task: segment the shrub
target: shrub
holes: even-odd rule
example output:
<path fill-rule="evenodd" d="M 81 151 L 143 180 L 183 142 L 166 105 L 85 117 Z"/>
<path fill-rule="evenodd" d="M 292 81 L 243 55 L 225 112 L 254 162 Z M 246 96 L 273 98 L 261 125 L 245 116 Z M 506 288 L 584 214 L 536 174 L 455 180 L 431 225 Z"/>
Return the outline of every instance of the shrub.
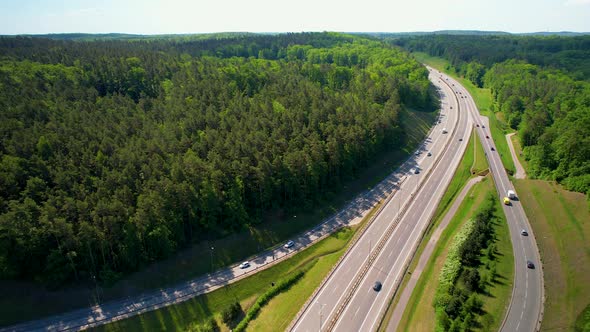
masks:
<path fill-rule="evenodd" d="M 240 332 L 245 330 L 250 321 L 256 317 L 264 305 L 268 303 L 272 298 L 288 288 L 295 283 L 304 275 L 305 271 L 300 270 L 300 271 L 281 281 L 274 286 L 259 297 L 255 303 L 248 311 L 246 315 L 243 320 L 239 323 L 233 331 L 236 332 Z"/>
<path fill-rule="evenodd" d="M 229 324 L 233 321 L 239 316 L 242 311 L 241 305 L 236 301 L 224 310 L 223 310 L 221 314 L 223 323 L 229 326 Z"/>

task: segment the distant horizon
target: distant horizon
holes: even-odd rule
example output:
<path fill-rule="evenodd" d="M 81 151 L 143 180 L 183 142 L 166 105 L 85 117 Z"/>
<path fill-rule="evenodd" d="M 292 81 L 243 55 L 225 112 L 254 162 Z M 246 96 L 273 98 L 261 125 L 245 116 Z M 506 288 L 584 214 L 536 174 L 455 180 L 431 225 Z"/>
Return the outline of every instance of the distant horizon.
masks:
<path fill-rule="evenodd" d="M 471 32 L 475 34 L 479 33 L 490 34 L 510 34 L 514 35 L 533 34 L 579 34 L 581 35 L 590 34 L 590 31 L 575 31 L 569 30 L 518 32 L 495 30 L 454 29 L 445 29 L 441 30 L 433 30 L 429 31 L 425 30 L 405 31 L 336 31 L 328 30 L 306 31 L 226 31 L 204 32 L 161 33 L 146 33 L 114 32 L 60 32 L 38 33 L 26 33 L 4 34 L 0 33 L 0 36 L 35 36 L 58 35 L 117 35 L 140 36 L 160 36 L 183 35 L 200 35 L 223 34 L 276 34 L 299 33 L 319 33 L 326 32 L 348 34 L 428 34 L 462 32 Z"/>
<path fill-rule="evenodd" d="M 228 31 L 262 33 L 272 32 L 276 33 L 330 31 L 354 31 L 360 33 L 383 32 L 402 33 L 449 30 L 507 31 L 514 34 L 539 33 L 551 31 L 590 32 L 590 0 L 523 0 L 516 2 L 509 0 L 497 0 L 493 2 L 480 0 L 452 0 L 444 2 L 433 0 L 415 0 L 410 2 L 397 0 L 365 0 L 360 4 L 356 2 L 329 0 L 322 1 L 302 0 L 295 3 L 270 0 L 254 0 L 247 2 L 236 0 L 200 1 L 186 0 L 127 0 L 123 1 L 105 0 L 99 2 L 88 0 L 65 0 L 60 1 L 22 0 L 0 2 L 0 35 L 26 35 L 76 33 L 103 34 L 123 31 L 128 34 L 153 35 L 188 34 L 202 34 Z"/>

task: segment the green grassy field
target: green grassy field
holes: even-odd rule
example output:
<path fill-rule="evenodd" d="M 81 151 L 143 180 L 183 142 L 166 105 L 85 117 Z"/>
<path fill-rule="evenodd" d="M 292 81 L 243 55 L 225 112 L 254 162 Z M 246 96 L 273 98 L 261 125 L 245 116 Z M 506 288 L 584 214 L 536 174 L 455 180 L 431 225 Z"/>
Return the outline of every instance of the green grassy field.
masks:
<path fill-rule="evenodd" d="M 184 330 L 192 323 L 202 323 L 215 316 L 222 330 L 228 330 L 226 326 L 221 324 L 218 314 L 232 303 L 238 300 L 245 312 L 255 302 L 256 298 L 266 291 L 271 284 L 298 270 L 303 269 L 312 275 L 311 278 L 321 277 L 321 273 L 331 266 L 344 251 L 356 229 L 345 228 L 296 255 L 292 258 L 242 280 L 210 293 L 199 296 L 185 302 L 150 312 L 96 328 L 97 331 L 179 331 Z M 307 276 L 304 277 L 294 287 L 306 282 Z"/>
<path fill-rule="evenodd" d="M 551 182 L 538 180 L 514 180 L 515 187 L 533 229 L 539 248 L 543 265 L 546 302 L 543 321 L 541 327 L 541 331 L 573 331 L 575 322 L 582 312 L 590 303 L 590 215 L 585 195 L 564 190 L 561 186 Z"/>
<path fill-rule="evenodd" d="M 467 196 L 448 226 L 442 234 L 430 260 L 417 283 L 399 325 L 398 331 L 433 331 L 435 327 L 435 317 L 434 308 L 432 304 L 438 284 L 439 273 L 445 261 L 450 243 L 463 224 L 472 216 L 486 198 L 489 193 L 495 194 L 495 187 L 489 178 L 484 181 L 475 185 Z M 508 228 L 504 218 L 499 222 L 495 224 L 497 255 L 497 280 L 488 286 L 489 295 L 480 295 L 484 302 L 483 315 L 477 318 L 481 331 L 490 331 L 497 330 L 503 318 L 504 312 L 509 302 L 512 289 L 513 269 L 514 267 L 512 249 L 508 234 Z M 499 211 L 501 211 L 501 204 L 497 202 Z"/>
<path fill-rule="evenodd" d="M 458 75 L 455 71 L 450 69 L 450 63 L 445 59 L 438 57 L 434 57 L 422 52 L 414 52 L 413 55 L 417 60 L 445 73 L 459 81 L 469 92 L 472 96 L 481 114 L 488 117 L 490 124 L 489 130 L 493 139 L 497 151 L 500 155 L 505 168 L 512 174 L 515 169 L 505 137 L 505 134 L 512 131 L 498 118 L 502 117 L 501 113 L 493 113 L 493 99 L 489 89 L 481 88 L 476 87 L 472 82 Z"/>

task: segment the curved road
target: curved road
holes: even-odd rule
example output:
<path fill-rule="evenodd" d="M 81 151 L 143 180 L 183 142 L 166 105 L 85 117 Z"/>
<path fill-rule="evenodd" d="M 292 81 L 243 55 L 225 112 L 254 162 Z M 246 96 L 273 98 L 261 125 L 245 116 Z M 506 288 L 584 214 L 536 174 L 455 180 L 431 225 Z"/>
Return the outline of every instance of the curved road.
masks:
<path fill-rule="evenodd" d="M 465 102 L 455 97 L 450 87 L 439 80 L 431 72 L 430 77 L 442 96 L 442 115 L 447 121 L 436 126 L 431 140 L 425 142 L 423 149 L 431 151 L 432 155 L 419 158 L 417 167 L 423 170 L 418 174 L 409 173 L 408 178 L 365 232 L 348 252 L 344 258 L 298 317 L 293 321 L 291 329 L 295 331 L 312 331 L 325 330 L 348 331 L 370 331 L 376 329 L 390 297 L 396 289 L 403 276 L 406 267 L 437 205 L 432 203 L 440 200 L 466 148 L 472 128 L 468 121 L 467 113 L 463 109 Z M 372 287 L 378 279 L 383 285 L 381 292 L 375 292 Z M 442 134 L 443 127 L 447 129 L 448 133 Z"/>
<path fill-rule="evenodd" d="M 431 133 L 419 150 L 421 154 L 412 156 L 393 173 L 370 190 L 362 193 L 352 200 L 338 213 L 331 217 L 321 224 L 293 239 L 295 243 L 294 247 L 286 249 L 279 246 L 250 258 L 251 267 L 242 270 L 236 265 L 190 280 L 168 288 L 150 291 L 135 297 L 122 299 L 45 318 L 16 325 L 0 328 L 0 331 L 38 331 L 55 330 L 60 331 L 85 329 L 123 319 L 146 312 L 185 301 L 201 294 L 207 293 L 267 268 L 301 250 L 306 248 L 340 228 L 358 223 L 368 214 L 377 203 L 387 197 L 402 183 L 409 179 L 408 172 L 426 157 L 425 149 L 429 148 L 435 144 L 439 148 L 441 139 L 448 135 L 440 135 L 440 127 L 446 127 L 451 128 L 456 119 L 453 112 L 448 118 L 444 110 L 440 116 L 441 123 Z M 422 164 L 427 166 L 431 157 Z M 416 181 L 410 183 L 416 186 Z"/>
<path fill-rule="evenodd" d="M 539 330 L 543 312 L 544 291 L 543 280 L 543 271 L 535 238 L 520 201 L 516 199 L 511 201 L 511 205 L 502 205 L 508 223 L 515 261 L 515 272 L 512 298 L 508 310 L 501 327 L 501 331 L 510 332 Z M 453 79 L 441 73 L 440 77 L 445 79 L 453 85 L 457 94 L 461 95 L 468 105 L 476 124 L 476 131 L 484 147 L 500 200 L 502 200 L 508 190 L 514 190 L 497 151 L 492 151 L 493 143 L 489 130 L 488 119 L 480 116 L 473 100 L 465 88 Z M 526 264 L 527 260 L 534 262 L 535 268 L 529 269 Z M 521 235 L 521 230 L 527 230 L 528 236 Z"/>
<path fill-rule="evenodd" d="M 516 170 L 515 175 L 514 173 L 514 178 L 519 179 L 525 179 L 526 177 L 526 173 L 516 154 L 516 153 L 512 139 L 512 136 L 516 135 L 515 134 L 515 133 L 511 133 L 505 135 L 512 157 Z"/>

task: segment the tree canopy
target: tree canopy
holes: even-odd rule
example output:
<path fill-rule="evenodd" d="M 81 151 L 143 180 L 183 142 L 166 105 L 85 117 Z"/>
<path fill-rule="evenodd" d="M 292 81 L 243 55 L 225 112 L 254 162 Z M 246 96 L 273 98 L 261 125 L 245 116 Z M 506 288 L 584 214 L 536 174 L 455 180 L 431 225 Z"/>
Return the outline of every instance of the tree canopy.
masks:
<path fill-rule="evenodd" d="M 426 69 L 401 50 L 376 41 L 329 33 L 309 33 L 197 40 L 73 41 L 23 37 L 0 37 L 0 278 L 34 279 L 56 287 L 70 280 L 95 276 L 105 281 L 167 256 L 209 234 L 228 234 L 260 221 L 265 213 L 273 209 L 309 209 L 350 179 L 380 151 L 404 148 L 406 136 L 398 117 L 403 106 L 432 108 Z"/>
<path fill-rule="evenodd" d="M 491 89 L 495 111 L 502 112 L 508 126 L 517 131 L 529 166 L 528 172 L 531 177 L 555 180 L 565 185 L 568 189 L 590 194 L 590 36 L 565 37 L 475 36 L 432 35 L 397 39 L 393 42 L 411 50 L 422 51 L 449 59 L 455 69 L 478 86 Z"/>

